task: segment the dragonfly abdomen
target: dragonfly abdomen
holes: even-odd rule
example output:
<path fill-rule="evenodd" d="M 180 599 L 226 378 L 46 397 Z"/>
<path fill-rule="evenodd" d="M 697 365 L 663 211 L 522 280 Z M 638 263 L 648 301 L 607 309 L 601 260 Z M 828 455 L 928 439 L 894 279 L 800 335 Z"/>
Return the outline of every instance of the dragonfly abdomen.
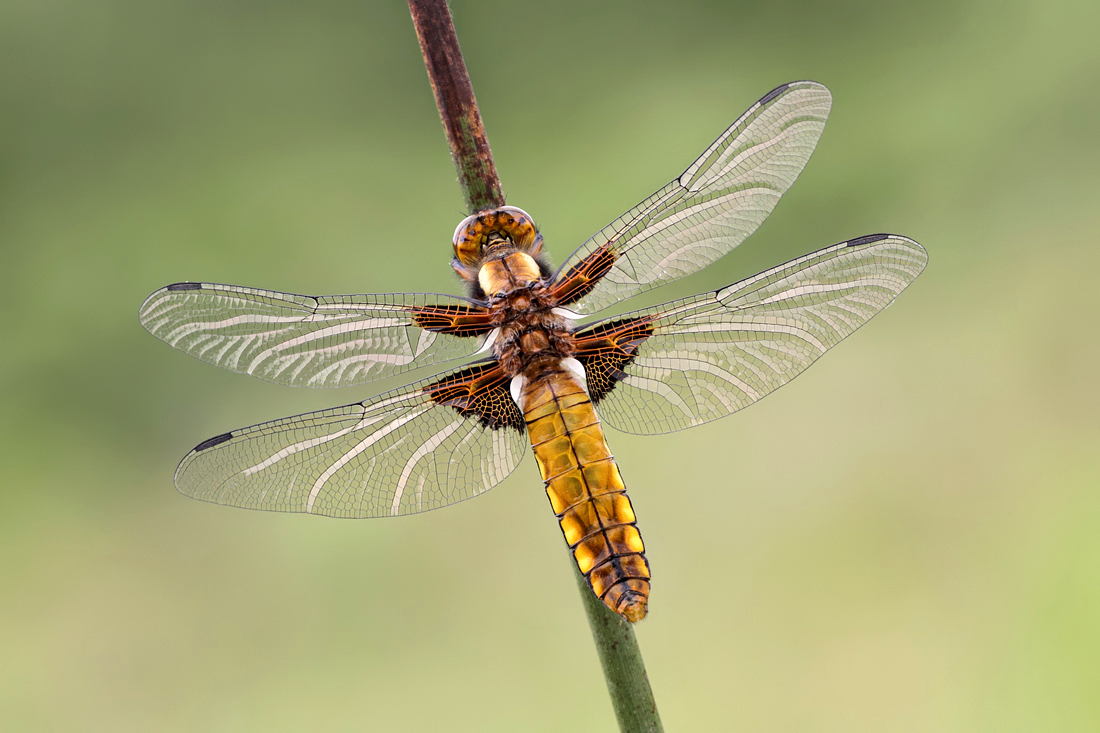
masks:
<path fill-rule="evenodd" d="M 649 568 L 633 510 L 616 463 L 609 449 L 594 407 L 579 378 L 560 361 L 525 379 L 521 392 L 521 402 L 531 443 L 553 508 L 576 563 L 593 591 L 607 606 L 633 623 L 646 616 L 650 582 Z"/>

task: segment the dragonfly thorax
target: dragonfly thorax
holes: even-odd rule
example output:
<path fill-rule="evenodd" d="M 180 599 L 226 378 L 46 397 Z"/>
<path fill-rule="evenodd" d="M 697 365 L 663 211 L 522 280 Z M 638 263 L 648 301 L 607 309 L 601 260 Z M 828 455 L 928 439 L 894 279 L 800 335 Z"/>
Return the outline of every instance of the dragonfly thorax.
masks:
<path fill-rule="evenodd" d="M 511 293 L 523 291 L 543 278 L 538 261 L 525 252 L 506 249 L 504 253 L 493 255 L 482 264 L 478 272 L 477 282 L 486 296 L 492 299 Z"/>
<path fill-rule="evenodd" d="M 496 336 L 493 343 L 493 355 L 500 362 L 503 372 L 511 377 L 525 370 L 533 361 L 541 359 L 555 360 L 572 356 L 575 350 L 572 333 L 573 325 L 568 319 L 554 312 L 554 298 L 543 280 L 539 278 L 526 286 L 508 290 L 490 299 L 491 322 L 496 326 Z"/>

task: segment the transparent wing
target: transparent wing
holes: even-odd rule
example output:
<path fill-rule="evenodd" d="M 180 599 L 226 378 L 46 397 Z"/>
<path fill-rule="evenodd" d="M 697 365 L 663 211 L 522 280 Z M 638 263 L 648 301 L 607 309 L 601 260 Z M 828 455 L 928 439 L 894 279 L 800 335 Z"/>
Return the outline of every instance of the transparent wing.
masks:
<path fill-rule="evenodd" d="M 467 356 L 477 351 L 480 341 L 464 337 L 486 335 L 491 329 L 486 311 L 462 299 L 432 294 L 390 294 L 311 297 L 250 288 L 207 283 L 182 283 L 165 287 L 150 295 L 140 309 L 140 322 L 149 332 L 176 348 L 209 363 L 272 382 L 296 386 L 333 387 L 361 384 L 430 364 Z"/>
<path fill-rule="evenodd" d="M 479 495 L 503 480 L 520 462 L 527 447 L 521 414 L 508 396 L 506 379 L 491 367 L 476 367 L 390 392 L 367 401 L 252 426 L 206 440 L 187 455 L 176 470 L 175 483 L 180 492 L 197 499 L 247 508 L 355 518 L 405 515 L 435 509 Z M 466 399 L 455 399 L 461 391 Z"/>
<path fill-rule="evenodd" d="M 570 256 L 561 266 L 563 302 L 575 299 L 572 309 L 582 313 L 593 313 L 636 294 L 700 270 L 730 252 L 763 222 L 806 164 L 819 139 L 832 105 L 828 88 L 814 82 L 800 81 L 778 87 L 753 105 L 679 177 L 597 233 Z"/>
<path fill-rule="evenodd" d="M 904 237 L 880 234 L 841 243 L 790 262 L 723 289 L 597 324 L 577 334 L 579 358 L 585 363 L 591 393 L 598 398 L 599 413 L 606 422 L 621 431 L 638 434 L 659 434 L 695 426 L 730 414 L 749 405 L 796 377 L 818 358 L 892 302 L 924 269 L 928 255 L 920 244 Z"/>

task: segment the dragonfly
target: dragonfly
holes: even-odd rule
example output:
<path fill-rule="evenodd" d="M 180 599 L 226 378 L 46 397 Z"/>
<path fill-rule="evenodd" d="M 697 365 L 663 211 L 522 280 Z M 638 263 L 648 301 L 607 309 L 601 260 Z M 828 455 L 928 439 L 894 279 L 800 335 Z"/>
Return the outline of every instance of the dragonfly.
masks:
<path fill-rule="evenodd" d="M 207 363 L 283 385 L 318 387 L 359 385 L 441 363 L 464 359 L 456 368 L 353 404 L 258 424 L 205 439 L 184 457 L 173 477 L 179 492 L 198 499 L 246 508 L 354 518 L 398 516 L 433 510 L 483 494 L 509 476 L 531 446 L 563 538 L 592 592 L 628 622 L 638 622 L 648 613 L 652 575 L 635 513 L 603 428 L 604 423 L 629 434 L 655 435 L 694 427 L 739 411 L 790 381 L 894 300 L 925 268 L 928 253 L 916 241 L 899 235 L 873 234 L 834 244 L 713 292 L 584 323 L 587 318 L 640 294 L 696 272 L 729 253 L 759 227 L 804 168 L 822 133 L 833 100 L 825 85 L 803 80 L 781 85 L 757 101 L 675 179 L 586 240 L 555 270 L 543 251 L 544 239 L 528 213 L 512 205 L 477 213 L 460 222 L 454 234 L 452 267 L 468 288 L 465 297 L 421 293 L 311 296 L 201 282 L 179 282 L 153 292 L 140 308 L 140 322 L 152 335 Z"/>

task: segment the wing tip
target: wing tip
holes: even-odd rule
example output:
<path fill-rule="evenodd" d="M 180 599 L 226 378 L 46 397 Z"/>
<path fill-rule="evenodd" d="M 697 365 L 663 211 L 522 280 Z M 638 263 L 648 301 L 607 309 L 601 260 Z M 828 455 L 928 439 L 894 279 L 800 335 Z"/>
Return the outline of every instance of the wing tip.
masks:
<path fill-rule="evenodd" d="M 160 298 L 167 293 L 171 293 L 183 291 L 189 291 L 202 289 L 205 284 L 197 282 L 180 282 L 167 285 L 158 289 L 153 292 L 144 300 L 139 308 L 139 320 L 144 327 L 152 333 L 154 332 L 146 322 L 146 316 L 152 305 L 159 301 Z"/>
<path fill-rule="evenodd" d="M 919 268 L 913 278 L 920 274 L 928 264 L 929 256 L 926 248 L 914 239 L 902 235 L 886 233 L 878 233 L 863 236 L 841 243 L 840 247 L 854 247 L 873 244 L 887 240 L 892 240 L 898 244 L 903 244 L 911 250 L 919 262 Z"/>
<path fill-rule="evenodd" d="M 802 89 L 807 88 L 814 88 L 828 96 L 831 104 L 832 95 L 829 89 L 825 85 L 815 81 L 809 80 L 798 80 L 782 84 L 769 92 L 757 102 L 762 106 L 767 104 L 775 99 L 787 91 L 794 88 Z"/>
<path fill-rule="evenodd" d="M 923 250 L 924 248 L 919 242 L 909 237 L 902 235 L 890 233 L 877 233 L 873 234 L 865 235 L 843 242 L 843 246 L 858 246 L 878 242 L 887 239 L 892 239 L 901 241 L 918 247 Z"/>
<path fill-rule="evenodd" d="M 213 437 L 203 441 L 197 445 L 183 457 L 177 466 L 173 476 L 173 483 L 178 491 L 186 496 L 215 503 L 222 503 L 215 500 L 209 499 L 193 487 L 186 486 L 183 475 L 200 453 L 208 449 L 227 442 L 234 437 L 234 432 L 230 431 Z"/>

